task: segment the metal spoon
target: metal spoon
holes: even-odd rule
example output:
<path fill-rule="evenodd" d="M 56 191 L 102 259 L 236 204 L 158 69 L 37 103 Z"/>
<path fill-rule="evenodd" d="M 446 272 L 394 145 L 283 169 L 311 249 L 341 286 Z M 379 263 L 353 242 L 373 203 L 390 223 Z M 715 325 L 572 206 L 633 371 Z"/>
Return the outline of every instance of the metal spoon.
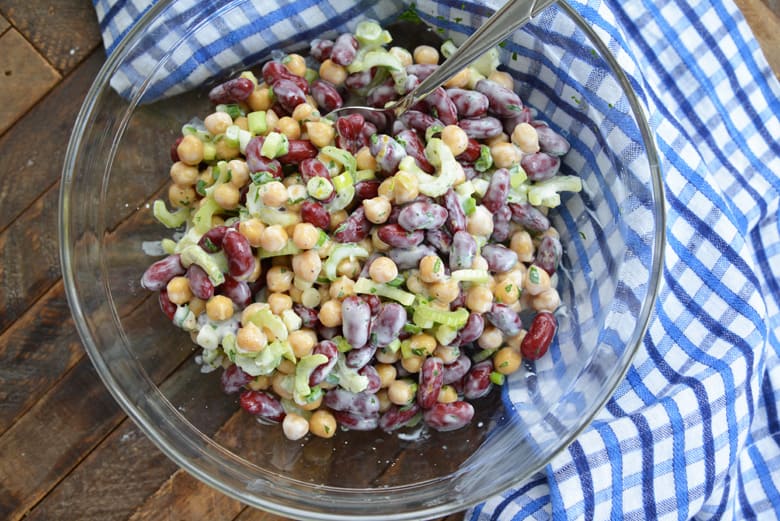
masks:
<path fill-rule="evenodd" d="M 398 100 L 383 108 L 360 106 L 344 106 L 329 112 L 326 117 L 334 119 L 343 114 L 363 111 L 392 113 L 396 118 L 475 60 L 491 48 L 502 41 L 513 32 L 530 20 L 556 0 L 509 0 L 498 10 L 478 29 L 439 67 L 416 87 Z"/>

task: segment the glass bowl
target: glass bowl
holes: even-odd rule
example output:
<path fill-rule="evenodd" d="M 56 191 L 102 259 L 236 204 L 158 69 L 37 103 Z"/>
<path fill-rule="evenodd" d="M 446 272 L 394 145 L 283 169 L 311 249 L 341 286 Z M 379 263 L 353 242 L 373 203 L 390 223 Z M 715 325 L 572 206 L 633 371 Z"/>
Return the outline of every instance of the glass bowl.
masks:
<path fill-rule="evenodd" d="M 169 148 L 185 121 L 208 110 L 207 85 L 271 58 L 271 49 L 300 50 L 313 38 L 352 28 L 365 16 L 387 24 L 411 7 L 407 0 L 333 1 L 310 15 L 286 16 L 285 0 L 200 2 L 160 0 L 114 50 L 86 97 L 66 153 L 60 203 L 60 245 L 67 295 L 85 347 L 100 376 L 125 411 L 167 455 L 198 478 L 249 505 L 298 519 L 422 519 L 458 512 L 520 482 L 541 469 L 585 428 L 616 389 L 641 342 L 652 310 L 661 271 L 664 236 L 664 204 L 657 154 L 644 114 L 626 76 L 590 26 L 565 2 L 552 6 L 511 37 L 502 48 L 502 62 L 514 76 L 521 98 L 573 144 L 561 169 L 582 176 L 584 191 L 569 195 L 551 217 L 560 232 L 564 253 L 558 287 L 562 298 L 557 339 L 546 356 L 512 375 L 501 389 L 477 404 L 477 414 L 470 426 L 448 433 L 341 432 L 331 439 L 286 440 L 278 425 L 262 425 L 239 409 L 235 397 L 221 393 L 218 373 L 200 374 L 190 336 L 171 326 L 160 312 L 156 298 L 140 286 L 141 274 L 154 259 L 144 253 L 145 242 L 159 240 L 167 233 L 152 217 L 151 204 L 168 182 Z M 467 1 L 457 6 L 417 0 L 415 13 L 435 30 L 410 32 L 400 38 L 440 36 L 460 41 L 493 10 Z M 259 6 L 275 16 L 255 17 L 256 31 L 237 38 L 231 23 L 244 23 Z M 216 40 L 220 50 L 219 58 L 202 63 L 195 43 Z"/>

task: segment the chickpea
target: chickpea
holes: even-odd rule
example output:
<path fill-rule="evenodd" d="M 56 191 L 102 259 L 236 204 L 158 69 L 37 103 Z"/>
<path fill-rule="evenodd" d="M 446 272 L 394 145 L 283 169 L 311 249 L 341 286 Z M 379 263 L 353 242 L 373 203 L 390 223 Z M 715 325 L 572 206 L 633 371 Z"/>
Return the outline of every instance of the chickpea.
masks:
<path fill-rule="evenodd" d="M 292 300 L 290 296 L 284 293 L 275 292 L 267 295 L 267 302 L 273 314 L 280 315 L 286 310 L 292 309 Z"/>
<path fill-rule="evenodd" d="M 306 130 L 310 141 L 317 147 L 320 148 L 324 147 L 333 143 L 335 138 L 335 130 L 332 125 L 321 121 L 316 121 L 314 122 L 310 121 L 305 123 Z"/>
<path fill-rule="evenodd" d="M 335 418 L 331 412 L 323 409 L 319 409 L 314 412 L 309 420 L 309 431 L 316 436 L 323 438 L 330 438 L 334 436 L 336 432 L 337 423 Z"/>
<path fill-rule="evenodd" d="M 231 174 L 231 178 L 230 183 L 234 185 L 235 187 L 240 189 L 248 183 L 250 179 L 250 174 L 248 165 L 244 160 L 234 159 L 228 163 L 228 168 Z"/>
<path fill-rule="evenodd" d="M 436 339 L 432 335 L 425 333 L 420 333 L 413 335 L 410 339 L 410 349 L 415 355 L 426 356 L 433 354 L 437 347 Z"/>
<path fill-rule="evenodd" d="M 262 200 L 265 205 L 273 207 L 280 207 L 288 201 L 288 188 L 282 183 L 278 181 L 272 181 L 262 185 Z"/>
<path fill-rule="evenodd" d="M 281 266 L 273 266 L 268 271 L 266 277 L 267 287 L 269 291 L 282 293 L 290 290 L 292 286 L 293 272 L 288 268 Z"/>
<path fill-rule="evenodd" d="M 260 246 L 262 235 L 265 229 L 265 226 L 261 220 L 256 218 L 252 218 L 248 220 L 240 222 L 239 227 L 239 232 L 247 239 L 251 246 L 256 248 Z"/>
<path fill-rule="evenodd" d="M 227 297 L 223 295 L 216 295 L 209 299 L 206 304 L 206 313 L 211 320 L 220 321 L 230 319 L 234 312 L 233 302 Z"/>
<path fill-rule="evenodd" d="M 309 329 L 301 329 L 296 331 L 291 332 L 288 337 L 288 341 L 290 344 L 296 357 L 300 359 L 304 356 L 310 355 L 317 341 L 317 336 L 315 332 Z"/>
<path fill-rule="evenodd" d="M 540 148 L 537 129 L 528 123 L 520 123 L 514 127 L 511 137 L 513 143 L 518 146 L 523 153 L 528 154 L 532 154 L 538 152 Z"/>
<path fill-rule="evenodd" d="M 477 205 L 472 215 L 467 217 L 467 231 L 473 235 L 477 235 L 485 237 L 489 237 L 493 231 L 493 218 L 491 212 L 482 205 Z"/>
<path fill-rule="evenodd" d="M 413 382 L 408 379 L 402 379 L 398 380 L 391 382 L 387 389 L 388 399 L 394 404 L 402 406 L 409 404 L 414 400 L 416 391 Z"/>
<path fill-rule="evenodd" d="M 503 132 L 493 137 L 486 139 L 485 144 L 490 148 L 497 144 L 504 143 L 509 143 L 509 136 Z"/>
<path fill-rule="evenodd" d="M 286 438 L 293 441 L 303 438 L 309 431 L 309 422 L 304 417 L 294 413 L 288 413 L 284 418 L 282 424 L 283 432 Z"/>
<path fill-rule="evenodd" d="M 215 202 L 221 207 L 227 210 L 232 210 L 238 207 L 240 199 L 240 192 L 232 183 L 224 183 L 217 186 L 214 190 L 213 194 Z"/>
<path fill-rule="evenodd" d="M 331 213 L 331 218 L 330 227 L 331 231 L 334 231 L 347 219 L 348 215 L 346 211 L 342 210 L 338 210 L 338 211 Z"/>
<path fill-rule="evenodd" d="M 303 405 L 298 405 L 302 410 L 309 411 L 313 411 L 319 409 L 322 403 L 323 395 L 321 395 L 315 400 L 307 403 Z M 325 389 L 324 382 L 320 384 L 322 389 Z"/>
<path fill-rule="evenodd" d="M 309 103 L 302 103 L 297 105 L 293 111 L 292 118 L 293 119 L 298 122 L 301 123 L 306 121 L 318 119 L 319 115 L 313 105 Z"/>
<path fill-rule="evenodd" d="M 263 111 L 267 110 L 272 106 L 272 102 L 270 90 L 268 87 L 261 87 L 255 89 L 249 96 L 246 101 L 252 111 Z"/>
<path fill-rule="evenodd" d="M 393 177 L 389 177 L 380 183 L 378 190 L 378 196 L 383 197 L 389 200 L 394 200 L 395 183 L 395 179 Z"/>
<path fill-rule="evenodd" d="M 279 119 L 278 115 L 273 110 L 269 109 L 266 112 L 266 134 L 272 131 L 278 130 L 277 126 Z"/>
<path fill-rule="evenodd" d="M 292 265 L 296 278 L 300 278 L 304 281 L 311 283 L 315 282 L 320 273 L 322 266 L 322 262 L 317 252 L 312 250 L 308 250 L 302 253 L 294 255 L 292 259 Z"/>
<path fill-rule="evenodd" d="M 429 287 L 429 294 L 435 298 L 439 302 L 443 304 L 448 304 L 454 301 L 460 295 L 460 287 L 457 281 L 451 279 L 431 284 Z"/>
<path fill-rule="evenodd" d="M 200 298 L 194 297 L 189 300 L 188 305 L 191 312 L 197 317 L 202 314 L 205 310 L 205 306 L 206 302 Z"/>
<path fill-rule="evenodd" d="M 427 295 L 427 289 L 421 280 L 419 276 L 418 272 L 411 272 L 407 277 L 406 282 L 406 286 L 409 291 L 415 294 L 423 295 Z"/>
<path fill-rule="evenodd" d="M 346 79 L 347 75 L 346 68 L 337 64 L 330 59 L 326 59 L 320 66 L 319 71 L 320 78 L 321 78 L 331 83 L 336 86 L 342 85 Z"/>
<path fill-rule="evenodd" d="M 385 364 L 392 364 L 398 361 L 400 357 L 400 350 L 393 351 L 389 349 L 378 349 L 375 355 L 377 362 Z"/>
<path fill-rule="evenodd" d="M 502 71 L 494 70 L 488 77 L 488 79 L 497 83 L 502 86 L 511 91 L 514 90 L 514 82 L 512 77 L 509 73 Z"/>
<path fill-rule="evenodd" d="M 538 311 L 543 311 L 554 312 L 561 304 L 559 292 L 555 288 L 551 287 L 532 298 L 531 304 L 534 309 Z"/>
<path fill-rule="evenodd" d="M 355 294 L 354 289 L 355 281 L 345 276 L 342 276 L 331 283 L 329 290 L 329 298 L 336 300 L 342 300 L 347 297 Z"/>
<path fill-rule="evenodd" d="M 295 363 L 290 360 L 285 358 L 281 360 L 281 361 L 277 367 L 277 371 L 286 375 L 294 375 L 295 373 L 296 367 Z"/>
<path fill-rule="evenodd" d="M 526 272 L 526 276 L 524 280 L 524 290 L 530 295 L 535 296 L 540 294 L 550 288 L 550 275 L 544 270 L 535 265 L 531 265 Z"/>
<path fill-rule="evenodd" d="M 470 76 L 471 78 L 471 73 L 468 66 L 460 71 L 454 76 L 445 82 L 444 85 L 447 88 L 466 88 L 469 82 Z"/>
<path fill-rule="evenodd" d="M 167 283 L 166 290 L 170 301 L 175 304 L 180 305 L 186 304 L 193 296 L 190 288 L 188 279 L 183 276 L 178 276 L 173 278 Z"/>
<path fill-rule="evenodd" d="M 363 199 L 362 204 L 366 218 L 371 222 L 375 224 L 381 224 L 386 222 L 390 215 L 392 208 L 389 200 L 383 197 L 379 196 L 371 199 Z"/>
<path fill-rule="evenodd" d="M 170 171 L 170 176 L 173 182 L 174 183 L 180 186 L 191 186 L 197 183 L 199 175 L 199 169 L 195 166 L 189 165 L 181 161 L 178 161 L 172 165 Z"/>
<path fill-rule="evenodd" d="M 510 242 L 510 249 L 516 253 L 520 262 L 528 263 L 533 261 L 535 249 L 532 239 L 528 231 L 524 230 L 513 233 Z"/>
<path fill-rule="evenodd" d="M 520 352 L 521 345 L 523 340 L 527 333 L 527 330 L 521 329 L 519 333 L 508 338 L 505 341 L 506 346 Z"/>
<path fill-rule="evenodd" d="M 287 69 L 293 74 L 297 76 L 303 77 L 306 72 L 306 63 L 304 58 L 300 54 L 291 53 L 284 58 L 282 62 Z"/>
<path fill-rule="evenodd" d="M 413 54 L 414 62 L 418 64 L 438 64 L 439 60 L 439 54 L 438 50 L 434 47 L 426 45 L 418 45 L 414 50 Z"/>
<path fill-rule="evenodd" d="M 258 352 L 264 349 L 268 342 L 267 337 L 260 327 L 251 322 L 243 327 L 239 328 L 236 334 L 236 342 L 238 347 L 245 351 Z"/>
<path fill-rule="evenodd" d="M 335 327 L 341 325 L 342 321 L 341 302 L 335 299 L 333 300 L 329 300 L 323 303 L 320 309 L 319 318 L 323 326 L 328 327 Z"/>
<path fill-rule="evenodd" d="M 216 158 L 228 161 L 234 159 L 240 155 L 240 149 L 238 144 L 230 144 L 226 139 L 222 139 L 217 141 L 215 145 L 216 153 Z"/>
<path fill-rule="evenodd" d="M 198 165 L 203 159 L 203 142 L 194 135 L 186 135 L 182 140 L 177 147 L 177 153 L 180 160 L 186 164 L 191 165 Z"/>
<path fill-rule="evenodd" d="M 465 151 L 468 148 L 469 140 L 467 135 L 463 129 L 456 125 L 446 125 L 442 131 L 441 138 L 445 145 L 447 145 L 455 156 L 459 155 Z"/>
<path fill-rule="evenodd" d="M 279 131 L 290 139 L 299 139 L 301 135 L 301 128 L 299 122 L 293 118 L 288 116 L 283 116 L 285 117 L 280 118 L 277 124 Z"/>
<path fill-rule="evenodd" d="M 516 282 L 507 277 L 503 277 L 497 280 L 494 289 L 495 298 L 498 302 L 509 305 L 516 303 L 520 296 L 520 287 Z"/>
<path fill-rule="evenodd" d="M 349 258 L 345 258 L 338 264 L 337 269 L 337 274 L 340 276 L 346 276 L 350 278 L 355 278 L 360 273 L 361 269 L 360 262 L 356 259 Z"/>
<path fill-rule="evenodd" d="M 505 143 L 498 143 L 492 146 L 490 149 L 494 165 L 498 168 L 509 168 L 519 162 L 519 156 L 517 150 L 513 144 L 507 142 Z"/>
<path fill-rule="evenodd" d="M 263 309 L 268 309 L 269 307 L 268 303 L 263 303 L 255 302 L 246 307 L 241 313 L 241 323 L 244 327 L 249 323 L 252 316 L 259 311 Z"/>
<path fill-rule="evenodd" d="M 245 116 L 239 116 L 234 120 L 234 124 L 243 130 L 249 130 L 248 125 L 248 118 Z"/>
<path fill-rule="evenodd" d="M 388 397 L 387 389 L 380 389 L 376 394 L 377 399 L 379 402 L 379 412 L 385 412 L 393 405 L 390 401 Z"/>
<path fill-rule="evenodd" d="M 522 362 L 522 357 L 519 351 L 509 347 L 505 347 L 498 350 L 493 357 L 493 364 L 496 371 L 502 374 L 507 375 L 515 372 L 519 369 Z"/>
<path fill-rule="evenodd" d="M 549 236 L 553 238 L 560 239 L 560 235 L 557 229 L 553 227 L 550 227 L 544 231 L 540 236 L 540 239 L 546 236 Z M 545 208 L 544 206 L 543 210 L 547 210 L 546 206 Z"/>
<path fill-rule="evenodd" d="M 398 276 L 398 269 L 394 261 L 387 257 L 379 257 L 372 262 L 369 268 L 369 275 L 373 281 L 382 284 L 392 281 Z"/>
<path fill-rule="evenodd" d="M 271 381 L 271 385 L 274 392 L 281 398 L 292 399 L 293 382 L 294 378 L 292 375 L 283 373 L 278 371 L 273 374 Z"/>
<path fill-rule="evenodd" d="M 168 197 L 169 201 L 174 208 L 179 208 L 191 206 L 196 201 L 196 194 L 194 188 L 191 186 L 182 186 L 175 184 L 169 186 Z"/>
<path fill-rule="evenodd" d="M 356 163 L 358 170 L 370 170 L 376 172 L 378 167 L 375 159 L 373 155 L 372 155 L 368 146 L 365 146 L 358 150 L 356 157 Z"/>
<path fill-rule="evenodd" d="M 425 360 L 425 356 L 413 355 L 401 359 L 401 365 L 407 372 L 412 373 L 419 373 Z"/>
<path fill-rule="evenodd" d="M 395 380 L 397 375 L 397 370 L 392 364 L 380 363 L 375 365 L 380 381 L 380 388 L 386 388 Z"/>
<path fill-rule="evenodd" d="M 303 290 L 296 288 L 298 287 L 292 286 L 289 291 L 289 294 L 293 302 L 293 303 L 300 304 L 302 303 L 302 300 Z"/>
<path fill-rule="evenodd" d="M 217 111 L 208 115 L 204 120 L 204 125 L 207 131 L 214 136 L 220 134 L 224 134 L 228 127 L 233 124 L 233 120 L 229 114 Z"/>
<path fill-rule="evenodd" d="M 448 384 L 441 387 L 437 400 L 440 403 L 452 403 L 458 400 L 458 395 L 456 389 L 451 385 Z"/>
<path fill-rule="evenodd" d="M 486 259 L 480 255 L 476 255 L 472 263 L 472 269 L 483 270 L 488 270 L 489 266 Z"/>
<path fill-rule="evenodd" d="M 476 343 L 483 349 L 497 349 L 503 344 L 503 333 L 497 328 L 493 326 L 486 326 L 482 334 Z"/>
<path fill-rule="evenodd" d="M 315 226 L 310 223 L 299 223 L 294 226 L 293 235 L 293 242 L 295 246 L 303 250 L 306 250 L 314 248 L 319 240 L 320 236 L 319 230 Z"/>
<path fill-rule="evenodd" d="M 269 252 L 275 252 L 280 250 L 285 247 L 288 239 L 288 234 L 282 226 L 278 225 L 273 225 L 265 228 L 262 233 L 260 240 L 260 246 L 265 250 Z"/>
<path fill-rule="evenodd" d="M 460 349 L 455 346 L 450 346 L 438 345 L 433 354 L 433 355 L 438 357 L 442 360 L 444 364 L 448 364 L 454 362 L 460 355 Z"/>
<path fill-rule="evenodd" d="M 419 265 L 419 276 L 422 281 L 428 283 L 433 283 L 445 280 L 447 277 L 444 264 L 440 257 L 436 255 L 429 255 L 421 258 Z"/>
<path fill-rule="evenodd" d="M 489 288 L 479 285 L 475 285 L 468 290 L 466 298 L 466 307 L 470 310 L 477 313 L 486 313 L 491 309 L 493 301 L 493 295 Z"/>
<path fill-rule="evenodd" d="M 248 387 L 252 390 L 258 391 L 259 390 L 264 390 L 268 389 L 271 385 L 271 380 L 270 376 L 264 375 L 259 375 L 249 382 Z"/>
<path fill-rule="evenodd" d="M 393 176 L 394 181 L 393 188 L 393 194 L 395 202 L 399 204 L 410 202 L 419 196 L 419 182 L 416 176 L 410 172 L 400 171 Z"/>
<path fill-rule="evenodd" d="M 388 52 L 395 57 L 400 61 L 402 66 L 406 67 L 413 64 L 413 55 L 406 48 L 397 46 L 392 46 Z"/>

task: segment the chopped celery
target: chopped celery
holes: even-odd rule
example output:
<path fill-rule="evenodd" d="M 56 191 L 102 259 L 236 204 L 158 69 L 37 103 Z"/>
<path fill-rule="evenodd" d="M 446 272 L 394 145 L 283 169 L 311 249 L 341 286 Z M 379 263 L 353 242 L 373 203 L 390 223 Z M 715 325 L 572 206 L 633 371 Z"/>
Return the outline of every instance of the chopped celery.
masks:
<path fill-rule="evenodd" d="M 184 248 L 181 252 L 181 263 L 185 268 L 195 263 L 205 271 L 212 283 L 216 286 L 221 284 L 225 281 L 223 268 L 217 260 L 216 254 L 212 255 L 208 253 L 200 247 L 196 245 L 191 245 Z"/>
<path fill-rule="evenodd" d="M 317 78 L 318 80 L 319 75 L 317 71 L 311 68 L 307 68 L 304 74 L 304 79 L 310 84 L 316 80 Z"/>
<path fill-rule="evenodd" d="M 363 181 L 372 180 L 376 179 L 376 175 L 374 171 L 366 169 L 368 170 L 359 170 L 355 172 L 354 179 L 356 183 Z"/>
<path fill-rule="evenodd" d="M 356 370 L 351 368 L 346 365 L 346 360 L 344 354 L 340 353 L 335 367 L 334 368 L 332 373 L 337 377 L 339 386 L 351 392 L 355 393 L 362 392 L 369 385 L 368 377 L 358 374 Z"/>
<path fill-rule="evenodd" d="M 440 135 L 444 127 L 440 125 L 432 125 L 426 129 L 425 138 L 426 142 L 427 142 L 438 134 Z"/>
<path fill-rule="evenodd" d="M 466 216 L 472 215 L 476 209 L 476 201 L 473 197 L 469 196 L 462 201 L 462 207 Z"/>
<path fill-rule="evenodd" d="M 400 345 L 401 357 L 405 359 L 414 356 L 414 354 L 411 348 L 411 341 L 407 339 L 408 340 L 401 341 Z"/>
<path fill-rule="evenodd" d="M 257 216 L 265 223 L 269 225 L 280 225 L 284 227 L 295 225 L 301 222 L 300 214 L 296 212 L 287 211 L 279 209 L 267 207 L 261 207 L 257 213 Z"/>
<path fill-rule="evenodd" d="M 247 319 L 260 328 L 265 328 L 272 333 L 277 340 L 287 340 L 288 332 L 283 320 L 279 317 L 273 314 L 269 308 L 263 308 L 251 314 Z"/>
<path fill-rule="evenodd" d="M 249 79 L 256 86 L 259 84 L 258 80 L 254 73 L 250 71 L 242 71 L 239 77 Z"/>
<path fill-rule="evenodd" d="M 278 132 L 270 132 L 264 141 L 261 150 L 261 155 L 269 159 L 274 159 L 277 157 L 287 154 L 289 150 L 289 141 L 286 135 Z"/>
<path fill-rule="evenodd" d="M 262 259 L 274 257 L 290 255 L 294 255 L 299 253 L 302 251 L 296 247 L 292 239 L 288 239 L 287 244 L 279 250 L 272 252 L 270 252 L 262 248 L 258 248 L 258 257 Z"/>
<path fill-rule="evenodd" d="M 341 149 L 337 147 L 328 145 L 322 148 L 321 152 L 343 165 L 345 171 L 351 174 L 356 173 L 357 163 L 356 158 L 349 151 Z M 350 175 L 350 183 L 352 182 L 352 178 Z M 335 183 L 335 177 L 334 179 L 334 185 Z"/>
<path fill-rule="evenodd" d="M 527 180 L 527 175 L 525 171 L 518 165 L 514 165 L 510 170 L 510 188 L 517 188 Z"/>
<path fill-rule="evenodd" d="M 500 64 L 499 50 L 496 46 L 487 51 L 471 64 L 471 67 L 483 76 L 488 77 L 496 70 Z"/>
<path fill-rule="evenodd" d="M 441 53 L 445 58 L 449 58 L 458 48 L 452 40 L 447 40 L 441 45 L 440 49 Z"/>
<path fill-rule="evenodd" d="M 389 343 L 385 348 L 392 352 L 397 352 L 401 345 L 401 343 L 400 339 L 396 338 L 394 340 Z"/>
<path fill-rule="evenodd" d="M 314 176 L 309 179 L 306 186 L 307 193 L 313 198 L 319 200 L 325 200 L 333 193 L 334 189 L 333 184 L 326 179 L 319 176 Z"/>
<path fill-rule="evenodd" d="M 229 125 L 225 131 L 223 139 L 232 147 L 236 147 L 239 146 L 239 133 L 241 128 L 236 125 Z"/>
<path fill-rule="evenodd" d="M 438 138 L 432 138 L 425 147 L 425 154 L 432 165 L 436 167 L 438 175 L 434 176 L 428 174 L 419 168 L 411 156 L 406 156 L 399 165 L 399 170 L 412 173 L 417 177 L 420 193 L 433 197 L 438 197 L 442 195 L 453 185 L 458 176 L 458 172 L 462 171 L 462 167 L 455 159 L 450 149 Z"/>
<path fill-rule="evenodd" d="M 472 363 L 478 363 L 487 359 L 493 356 L 498 349 L 484 349 L 472 355 Z"/>
<path fill-rule="evenodd" d="M 247 116 L 248 129 L 252 134 L 256 136 L 265 134 L 267 130 L 266 111 L 256 111 L 254 112 L 250 112 Z"/>
<path fill-rule="evenodd" d="M 505 380 L 505 375 L 499 372 L 493 371 L 492 371 L 489 376 L 490 381 L 494 384 L 500 386 L 504 384 Z"/>
<path fill-rule="evenodd" d="M 355 32 L 355 36 L 359 43 L 361 48 L 375 48 L 380 47 L 391 42 L 392 38 L 389 32 L 385 30 L 377 23 L 373 21 L 367 20 L 365 21 L 361 21 L 357 26 Z"/>
<path fill-rule="evenodd" d="M 350 257 L 359 258 L 368 258 L 368 251 L 354 243 L 346 243 L 344 244 L 339 244 L 334 247 L 327 260 L 323 263 L 322 272 L 328 280 L 332 281 L 336 280 L 337 276 L 336 270 L 339 263 L 346 258 Z"/>
<path fill-rule="evenodd" d="M 455 190 L 459 196 L 463 197 L 467 197 L 472 195 L 475 191 L 474 186 L 471 181 L 465 181 L 456 187 Z"/>
<path fill-rule="evenodd" d="M 300 405 L 305 405 L 308 401 L 308 397 L 312 391 L 309 385 L 309 379 L 313 371 L 319 366 L 328 362 L 328 357 L 322 354 L 313 354 L 311 355 L 303 356 L 296 365 L 293 398 L 296 403 Z"/>
<path fill-rule="evenodd" d="M 176 246 L 176 242 L 167 238 L 165 238 L 160 241 L 161 246 L 163 250 L 166 254 L 171 254 L 175 253 Z"/>
<path fill-rule="evenodd" d="M 543 181 L 535 182 L 528 190 L 528 202 L 536 206 L 556 207 L 561 204 L 560 196 L 560 192 L 564 191 L 573 192 L 578 192 L 582 190 L 582 182 L 580 178 L 576 176 L 564 175 L 558 175 Z"/>
<path fill-rule="evenodd" d="M 480 156 L 474 164 L 475 169 L 479 172 L 485 172 L 491 168 L 493 164 L 493 159 L 489 147 L 485 145 L 480 145 Z"/>
<path fill-rule="evenodd" d="M 346 208 L 352 201 L 356 193 L 351 174 L 349 171 L 345 171 L 345 172 L 337 176 L 332 179 L 334 187 L 336 191 L 336 196 L 326 206 L 329 212 L 334 212 Z"/>
<path fill-rule="evenodd" d="M 458 329 L 444 324 L 440 324 L 436 329 L 435 333 L 435 337 L 440 345 L 446 346 L 452 343 L 455 339 L 458 333 Z"/>
<path fill-rule="evenodd" d="M 460 308 L 455 311 L 447 311 L 436 309 L 427 305 L 418 305 L 415 310 L 415 316 L 419 315 L 421 319 L 449 326 L 458 329 L 463 327 L 468 319 L 470 313 L 464 308 Z"/>
<path fill-rule="evenodd" d="M 212 217 L 214 214 L 222 209 L 211 196 L 205 197 L 205 203 L 198 209 L 193 218 L 193 224 L 196 231 L 200 234 L 206 233 L 211 227 Z"/>
<path fill-rule="evenodd" d="M 203 121 L 198 118 L 195 118 L 183 126 L 181 132 L 183 136 L 193 135 L 202 141 L 209 141 L 212 136 L 205 127 Z"/>
<path fill-rule="evenodd" d="M 287 354 L 293 352 L 290 344 L 286 341 L 277 340 L 267 345 L 261 352 L 249 356 L 238 352 L 235 356 L 235 362 L 243 371 L 252 376 L 269 375 L 278 367 L 282 360 Z M 288 385 L 294 383 L 292 376 L 291 374 Z M 291 391 L 293 386 L 290 385 Z"/>
<path fill-rule="evenodd" d="M 458 270 L 452 271 L 451 276 L 452 280 L 461 282 L 487 283 L 489 279 L 489 274 L 487 270 L 477 269 L 462 269 Z"/>
<path fill-rule="evenodd" d="M 415 309 L 412 318 L 413 322 L 421 329 L 429 329 L 434 326 L 434 322 L 429 319 L 424 317 L 419 311 L 419 307 Z"/>
<path fill-rule="evenodd" d="M 238 104 L 220 104 L 215 107 L 216 112 L 222 112 L 226 113 L 234 120 L 244 115 Z"/>
<path fill-rule="evenodd" d="M 384 49 L 374 49 L 360 54 L 351 64 L 347 66 L 347 71 L 350 73 L 365 71 L 375 67 L 380 67 L 385 68 L 391 71 L 400 71 L 404 69 L 403 65 L 399 59 Z"/>
<path fill-rule="evenodd" d="M 253 137 L 252 133 L 247 130 L 239 129 L 238 134 L 239 149 L 240 153 L 246 155 L 246 150 L 249 143 Z"/>
<path fill-rule="evenodd" d="M 373 294 L 397 301 L 405 306 L 411 306 L 414 302 L 414 296 L 413 294 L 385 284 L 379 284 L 367 278 L 359 278 L 354 287 L 354 292 L 361 294 Z"/>
<path fill-rule="evenodd" d="M 483 198 L 489 186 L 489 182 L 487 180 L 480 178 L 475 178 L 471 180 L 474 187 L 476 195 Z"/>
<path fill-rule="evenodd" d="M 168 211 L 168 210 L 163 200 L 156 200 L 153 205 L 153 214 L 156 219 L 168 228 L 177 228 L 185 223 L 191 211 L 187 208 L 181 208 L 173 213 Z"/>

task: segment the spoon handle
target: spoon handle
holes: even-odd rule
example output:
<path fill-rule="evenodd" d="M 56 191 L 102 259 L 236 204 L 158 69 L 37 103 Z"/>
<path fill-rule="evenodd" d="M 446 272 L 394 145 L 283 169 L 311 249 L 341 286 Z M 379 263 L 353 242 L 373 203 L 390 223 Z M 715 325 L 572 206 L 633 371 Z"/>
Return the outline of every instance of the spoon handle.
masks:
<path fill-rule="evenodd" d="M 470 64 L 491 48 L 505 39 L 514 31 L 526 23 L 555 0 L 507 0 L 505 4 L 497 11 L 479 28 L 439 67 L 415 88 L 400 100 L 392 109 L 397 116 L 404 112 L 411 106 L 428 95 L 439 86 Z"/>

